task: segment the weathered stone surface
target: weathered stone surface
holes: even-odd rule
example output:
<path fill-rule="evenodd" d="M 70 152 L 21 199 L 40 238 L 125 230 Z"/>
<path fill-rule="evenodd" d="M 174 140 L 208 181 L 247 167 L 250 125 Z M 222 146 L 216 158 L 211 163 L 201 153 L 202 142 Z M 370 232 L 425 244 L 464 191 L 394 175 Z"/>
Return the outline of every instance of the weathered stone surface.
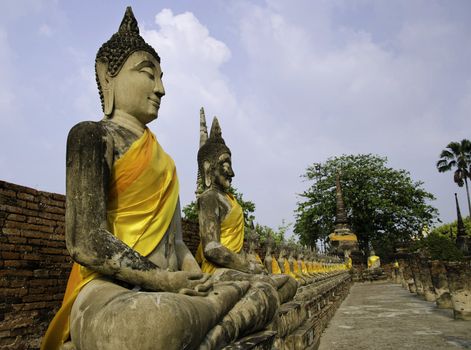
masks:
<path fill-rule="evenodd" d="M 409 261 L 413 278 L 415 286 L 415 293 L 420 296 L 424 298 L 424 289 L 423 284 L 421 279 L 420 270 L 418 265 L 418 261 L 416 256 L 411 256 L 410 260 Z"/>
<path fill-rule="evenodd" d="M 224 347 L 224 350 L 269 350 L 273 349 L 273 345 L 276 334 L 276 332 L 272 331 L 264 331 L 262 332 L 256 333 L 243 338 L 240 340 L 228 346 Z"/>
<path fill-rule="evenodd" d="M 419 258 L 417 262 L 418 262 L 418 266 L 420 275 L 420 278 L 422 282 L 424 295 L 425 300 L 435 302 L 436 300 L 435 290 L 432 283 L 431 274 L 427 259 L 423 258 Z"/>
<path fill-rule="evenodd" d="M 429 264 L 432 282 L 435 291 L 436 297 L 436 303 L 438 308 L 452 309 L 452 305 L 451 296 L 448 285 L 447 274 L 445 266 L 441 261 L 436 260 L 434 261 L 430 261 Z"/>
<path fill-rule="evenodd" d="M 454 314 L 455 319 L 471 320 L 471 262 L 467 261 L 468 262 L 446 262 L 445 267 L 447 272 L 448 286 L 450 291 Z"/>

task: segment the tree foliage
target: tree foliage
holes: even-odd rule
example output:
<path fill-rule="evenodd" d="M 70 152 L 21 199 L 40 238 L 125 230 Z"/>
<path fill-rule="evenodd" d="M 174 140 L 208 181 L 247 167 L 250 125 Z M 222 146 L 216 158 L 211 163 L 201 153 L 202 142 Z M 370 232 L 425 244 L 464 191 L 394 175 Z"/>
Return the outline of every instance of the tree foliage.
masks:
<path fill-rule="evenodd" d="M 434 260 L 438 260 L 457 261 L 463 259 L 463 253 L 456 246 L 453 239 L 450 239 L 450 237 L 442 234 L 437 231 L 432 231 L 430 234 L 416 242 L 412 247 L 412 250 L 419 250 L 427 256 Z"/>
<path fill-rule="evenodd" d="M 255 230 L 260 238 L 260 242 L 262 243 L 266 241 L 268 237 L 272 237 L 276 245 L 278 245 L 285 241 L 285 235 L 288 230 L 292 225 L 292 223 L 286 223 L 283 218 L 281 225 L 278 226 L 277 231 L 265 225 L 255 224 Z"/>
<path fill-rule="evenodd" d="M 451 239 L 456 239 L 457 231 L 457 220 L 453 221 L 453 222 L 440 225 L 440 226 L 434 228 L 431 232 L 433 234 L 438 234 L 449 237 Z M 465 228 L 467 236 L 471 236 L 471 220 L 468 216 L 468 218 L 464 218 L 463 221 Z"/>
<path fill-rule="evenodd" d="M 312 184 L 305 192 L 300 195 L 302 199 L 297 205 L 294 231 L 300 238 L 301 243 L 314 246 L 319 239 L 325 239 L 333 231 L 336 212 L 336 201 L 335 180 L 337 172 L 341 172 L 341 183 L 347 214 L 352 230 L 358 237 L 360 248 L 366 253 L 370 246 L 374 247 L 377 253 L 384 256 L 392 253 L 397 244 L 403 244 L 420 235 L 423 229 L 433 223 L 437 215 L 437 210 L 427 203 L 435 197 L 423 189 L 423 182 L 414 182 L 406 170 L 396 170 L 386 166 L 387 158 L 364 153 L 364 155 L 345 155 L 328 159 L 325 163 L 316 163 L 309 167 L 303 177 Z"/>
<path fill-rule="evenodd" d="M 440 157 L 436 165 L 439 172 L 446 172 L 456 168 L 454 172 L 454 182 L 460 187 L 466 186 L 467 199 L 469 212 L 471 217 L 471 205 L 468 184 L 468 179 L 471 178 L 471 140 L 464 139 L 460 142 L 452 142 L 447 145 L 446 149 L 442 150 Z"/>
<path fill-rule="evenodd" d="M 255 205 L 252 201 L 244 200 L 243 194 L 233 187 L 232 186 L 229 190 L 230 193 L 233 194 L 242 208 L 244 216 L 244 219 L 246 224 L 255 219 L 255 217 L 253 214 L 255 211 Z M 192 201 L 182 209 L 184 216 L 184 218 L 190 221 L 197 222 L 198 220 L 198 211 L 196 201 Z"/>

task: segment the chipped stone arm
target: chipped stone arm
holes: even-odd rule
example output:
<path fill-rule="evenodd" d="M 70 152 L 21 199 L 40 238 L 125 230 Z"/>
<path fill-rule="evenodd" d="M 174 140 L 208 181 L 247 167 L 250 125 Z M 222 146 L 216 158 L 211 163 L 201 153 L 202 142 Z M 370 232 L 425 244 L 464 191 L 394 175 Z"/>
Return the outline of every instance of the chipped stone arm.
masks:
<path fill-rule="evenodd" d="M 221 219 L 224 215 L 218 214 L 225 209 L 220 207 L 215 196 L 210 195 L 206 192 L 201 195 L 198 200 L 198 205 L 208 209 L 209 210 L 200 211 L 199 220 L 201 238 L 204 256 L 210 261 L 219 266 L 248 273 L 260 273 L 263 271 L 263 267 L 259 264 L 255 264 L 246 260 L 244 256 L 236 254 L 220 243 L 220 229 Z"/>
<path fill-rule="evenodd" d="M 70 131 L 67 143 L 67 172 L 66 239 L 67 248 L 74 261 L 103 275 L 112 277 L 133 285 L 138 285 L 147 290 L 177 292 L 184 288 L 193 288 L 198 284 L 203 283 L 206 278 L 200 279 L 203 274 L 184 272 L 172 273 L 162 270 L 148 259 L 131 248 L 112 234 L 108 228 L 106 210 L 111 172 L 113 141 L 104 128 L 97 123 L 85 122 L 77 125 Z"/>

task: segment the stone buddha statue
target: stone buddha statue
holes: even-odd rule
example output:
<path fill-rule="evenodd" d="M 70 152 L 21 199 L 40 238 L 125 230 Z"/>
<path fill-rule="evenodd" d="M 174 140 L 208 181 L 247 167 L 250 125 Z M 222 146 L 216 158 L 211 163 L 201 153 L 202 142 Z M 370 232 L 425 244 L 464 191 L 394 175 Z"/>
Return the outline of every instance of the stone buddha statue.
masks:
<path fill-rule="evenodd" d="M 277 257 L 277 261 L 282 273 L 285 274 L 290 274 L 291 270 L 290 271 L 289 263 L 287 259 L 287 244 L 283 242 L 282 242 L 279 247 L 278 255 Z"/>
<path fill-rule="evenodd" d="M 137 22 L 129 6 L 118 30 L 99 50 L 96 59 L 96 75 L 104 116 L 100 122 L 82 122 L 72 128 L 67 139 L 66 178 L 66 244 L 74 262 L 62 306 L 51 323 L 41 345 L 41 350 L 72 349 L 114 349 L 218 349 L 233 341 L 238 337 L 264 327 L 277 310 L 277 292 L 270 286 L 259 287 L 269 298 L 263 301 L 247 294 L 251 287 L 248 281 L 226 281 L 222 283 L 203 273 L 182 239 L 179 197 L 179 187 L 175 164 L 146 125 L 157 117 L 164 92 L 159 55 L 140 35 Z"/>
<path fill-rule="evenodd" d="M 370 255 L 368 258 L 367 263 L 368 270 L 369 269 L 373 269 L 380 268 L 381 264 L 380 263 L 380 259 L 378 255 L 377 257 L 374 250 L 371 250 Z"/>
<path fill-rule="evenodd" d="M 197 203 L 199 214 L 200 243 L 197 253 L 197 259 L 201 264 L 202 271 L 216 275 L 216 280 L 226 280 L 229 275 L 232 280 L 250 281 L 252 286 L 260 283 L 272 285 L 277 291 L 281 303 L 291 299 L 296 292 L 297 284 L 293 279 L 286 275 L 268 276 L 261 274 L 266 273 L 265 268 L 259 259 L 251 259 L 242 251 L 245 233 L 244 220 L 242 208 L 230 191 L 231 182 L 234 175 L 231 160 L 231 152 L 225 143 L 217 117 L 213 119 L 209 138 L 206 127 L 205 113 L 200 113 L 200 135 L 202 139 L 198 153 L 198 166 L 202 191 L 197 198 Z"/>
<path fill-rule="evenodd" d="M 263 273 L 267 273 L 266 267 L 265 267 L 261 258 L 258 252 L 260 249 L 260 236 L 256 231 L 252 220 L 251 219 L 246 227 L 247 236 L 246 234 L 245 239 L 247 242 L 248 249 L 247 250 L 247 259 L 252 262 L 264 266 L 264 270 Z"/>
<path fill-rule="evenodd" d="M 288 247 L 288 256 L 287 261 L 291 272 L 290 275 L 294 277 L 301 285 L 304 285 L 308 283 L 308 278 L 302 274 L 300 265 L 299 265 L 297 257 L 297 246 L 294 244 L 290 244 Z"/>
<path fill-rule="evenodd" d="M 348 249 L 344 251 L 344 257 L 345 265 L 348 270 L 352 268 L 353 264 L 352 263 L 352 259 L 350 255 L 351 255 L 350 250 L 348 250 Z"/>
<path fill-rule="evenodd" d="M 275 242 L 272 236 L 270 235 L 269 235 L 266 240 L 265 244 L 266 248 L 264 262 L 265 267 L 267 270 L 269 274 L 281 274 L 282 272 L 277 260 L 275 256 L 274 250 Z"/>

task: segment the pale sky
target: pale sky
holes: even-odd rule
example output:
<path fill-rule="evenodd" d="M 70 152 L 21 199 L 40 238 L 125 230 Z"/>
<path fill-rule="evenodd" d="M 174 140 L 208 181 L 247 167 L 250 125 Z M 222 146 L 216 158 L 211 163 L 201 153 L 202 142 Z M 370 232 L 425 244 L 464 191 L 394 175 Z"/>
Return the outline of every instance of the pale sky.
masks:
<path fill-rule="evenodd" d="M 309 186 L 299 177 L 310 164 L 341 154 L 371 153 L 388 157 L 390 167 L 408 170 L 414 180 L 425 181 L 424 188 L 438 197 L 434 204 L 444 222 L 455 220 L 454 193 L 458 191 L 463 214 L 467 214 L 465 191 L 453 183 L 452 173 L 439 174 L 435 166 L 440 152 L 449 142 L 471 137 L 471 1 L 383 0 L 229 1 L 225 0 L 177 1 L 63 1 L 4 0 L 0 4 L 0 180 L 57 193 L 65 193 L 65 148 L 68 129 L 82 120 L 100 120 L 102 115 L 94 74 L 94 60 L 98 48 L 116 32 L 127 5 L 131 5 L 144 37 L 160 54 L 166 92 L 157 120 L 149 125 L 162 145 L 175 160 L 180 178 L 182 206 L 194 199 L 199 129 L 199 108 L 204 105 L 208 120 L 218 115 L 227 145 L 233 150 L 234 184 L 256 207 L 256 222 L 276 228 L 284 219 L 292 223 L 298 195 Z"/>

